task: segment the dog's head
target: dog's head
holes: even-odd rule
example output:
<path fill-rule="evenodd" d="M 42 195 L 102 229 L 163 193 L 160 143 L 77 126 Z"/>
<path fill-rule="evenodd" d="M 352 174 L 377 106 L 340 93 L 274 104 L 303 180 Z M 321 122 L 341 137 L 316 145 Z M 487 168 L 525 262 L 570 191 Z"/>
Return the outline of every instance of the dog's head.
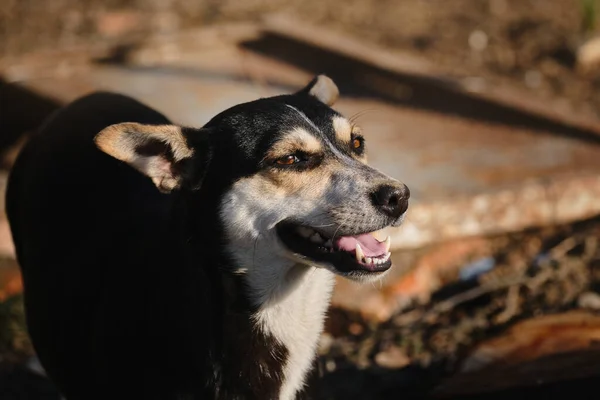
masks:
<path fill-rule="evenodd" d="M 366 162 L 366 140 L 358 126 L 330 107 L 338 97 L 338 89 L 330 79 L 320 75 L 298 93 L 261 99 L 233 107 L 216 116 L 202 129 L 193 129 L 174 126 L 151 126 L 129 123 L 110 126 L 97 135 L 96 144 L 105 152 L 128 163 L 151 178 L 161 191 L 201 191 L 207 195 L 218 197 L 219 219 L 225 234 L 228 251 L 240 273 L 261 268 L 273 268 L 274 261 L 286 259 L 303 264 L 321 266 L 341 275 L 357 279 L 380 276 L 391 267 L 389 239 L 380 243 L 371 233 L 386 227 L 400 225 L 408 206 L 409 190 L 405 185 L 368 166 Z"/>

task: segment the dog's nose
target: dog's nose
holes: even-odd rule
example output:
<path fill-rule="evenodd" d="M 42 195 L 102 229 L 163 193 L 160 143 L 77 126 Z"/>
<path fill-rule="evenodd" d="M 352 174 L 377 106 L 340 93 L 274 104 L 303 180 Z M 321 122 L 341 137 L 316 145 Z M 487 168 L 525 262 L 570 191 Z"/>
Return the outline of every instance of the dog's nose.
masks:
<path fill-rule="evenodd" d="M 393 185 L 385 184 L 378 187 L 372 195 L 372 201 L 375 207 L 388 216 L 393 218 L 397 218 L 407 210 L 408 206 L 408 200 L 410 196 L 410 192 L 407 186 L 402 184 L 400 185 Z"/>

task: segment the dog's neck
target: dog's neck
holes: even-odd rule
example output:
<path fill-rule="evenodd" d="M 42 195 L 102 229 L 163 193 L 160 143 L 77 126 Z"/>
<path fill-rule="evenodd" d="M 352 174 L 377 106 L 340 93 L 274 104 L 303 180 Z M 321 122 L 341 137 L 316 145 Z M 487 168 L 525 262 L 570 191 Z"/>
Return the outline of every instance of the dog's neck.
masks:
<path fill-rule="evenodd" d="M 323 330 L 325 314 L 329 305 L 334 280 L 332 273 L 322 268 L 311 267 L 289 261 L 290 264 L 274 266 L 273 270 L 279 271 L 270 283 L 270 287 L 260 286 L 260 282 L 253 282 L 253 275 L 249 273 L 248 280 L 250 289 L 259 287 L 267 292 L 260 293 L 261 297 L 266 296 L 255 315 L 256 325 L 266 333 L 270 334 L 288 350 L 288 356 L 283 365 L 283 379 L 279 396 L 281 400 L 293 399 L 297 391 L 302 388 L 306 376 L 316 355 L 319 338 Z"/>
<path fill-rule="evenodd" d="M 224 339 L 226 358 L 237 361 L 232 365 L 224 365 L 223 390 L 227 385 L 227 379 L 233 379 L 230 386 L 238 385 L 241 377 L 251 386 L 245 390 L 253 393 L 252 397 L 291 400 L 304 385 L 306 377 L 315 359 L 320 336 L 323 330 L 325 314 L 329 306 L 334 283 L 334 274 L 325 269 L 306 265 L 274 253 L 271 249 L 256 244 L 253 239 L 228 249 L 221 257 L 229 260 L 226 265 L 221 265 L 225 282 L 224 292 L 226 307 L 224 319 Z M 195 251 L 204 246 L 209 247 L 200 251 L 198 257 L 204 257 L 220 245 L 211 241 L 225 232 L 193 232 L 198 244 Z M 208 221 L 216 216 L 207 214 L 195 220 Z M 196 209 L 215 209 L 210 207 L 201 207 Z M 251 261 L 246 258 L 248 254 L 252 254 Z"/>
<path fill-rule="evenodd" d="M 228 298 L 233 301 L 243 287 L 251 310 L 247 313 L 232 313 L 229 318 L 234 321 L 230 329 L 242 330 L 247 329 L 250 336 L 245 343 L 240 343 L 239 334 L 236 342 L 230 343 L 233 353 L 242 352 L 241 357 L 255 357 L 249 363 L 250 370 L 248 380 L 258 382 L 253 388 L 254 394 L 262 398 L 275 398 L 283 400 L 292 400 L 303 387 L 306 377 L 316 357 L 318 342 L 323 329 L 325 314 L 329 304 L 334 282 L 333 274 L 325 269 L 303 265 L 289 260 L 279 260 L 278 265 L 273 265 L 267 270 L 272 271 L 267 280 L 264 275 L 250 270 L 235 278 L 241 285 L 230 286 Z M 232 349 L 241 345 L 245 348 Z M 245 349 L 246 343 L 251 347 Z"/>

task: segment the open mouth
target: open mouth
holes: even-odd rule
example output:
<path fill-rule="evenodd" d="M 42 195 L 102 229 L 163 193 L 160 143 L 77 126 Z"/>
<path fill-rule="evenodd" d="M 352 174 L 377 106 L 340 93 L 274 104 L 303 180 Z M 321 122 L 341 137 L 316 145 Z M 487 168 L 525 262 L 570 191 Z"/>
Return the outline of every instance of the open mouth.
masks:
<path fill-rule="evenodd" d="M 364 274 L 375 274 L 387 271 L 391 266 L 390 240 L 389 236 L 385 241 L 379 241 L 370 233 L 364 233 L 355 235 L 328 237 L 321 232 L 309 227 L 286 222 L 278 225 L 277 230 L 280 238 L 285 245 L 292 251 L 315 262 L 325 262 L 333 265 L 337 271 L 343 273 L 358 272 Z"/>

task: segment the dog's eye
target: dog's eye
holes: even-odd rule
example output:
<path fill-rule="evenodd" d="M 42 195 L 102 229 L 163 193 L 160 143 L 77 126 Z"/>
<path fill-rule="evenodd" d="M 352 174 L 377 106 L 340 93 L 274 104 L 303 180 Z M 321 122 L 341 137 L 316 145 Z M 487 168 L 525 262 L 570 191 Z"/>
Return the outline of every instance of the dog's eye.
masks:
<path fill-rule="evenodd" d="M 292 165 L 298 163 L 300 160 L 297 156 L 293 155 L 287 155 L 287 156 L 280 158 L 276 160 L 276 164 L 281 165 Z"/>
<path fill-rule="evenodd" d="M 364 140 L 362 136 L 356 136 L 352 138 L 351 146 L 352 148 L 355 152 L 360 153 L 363 151 L 364 144 Z"/>

